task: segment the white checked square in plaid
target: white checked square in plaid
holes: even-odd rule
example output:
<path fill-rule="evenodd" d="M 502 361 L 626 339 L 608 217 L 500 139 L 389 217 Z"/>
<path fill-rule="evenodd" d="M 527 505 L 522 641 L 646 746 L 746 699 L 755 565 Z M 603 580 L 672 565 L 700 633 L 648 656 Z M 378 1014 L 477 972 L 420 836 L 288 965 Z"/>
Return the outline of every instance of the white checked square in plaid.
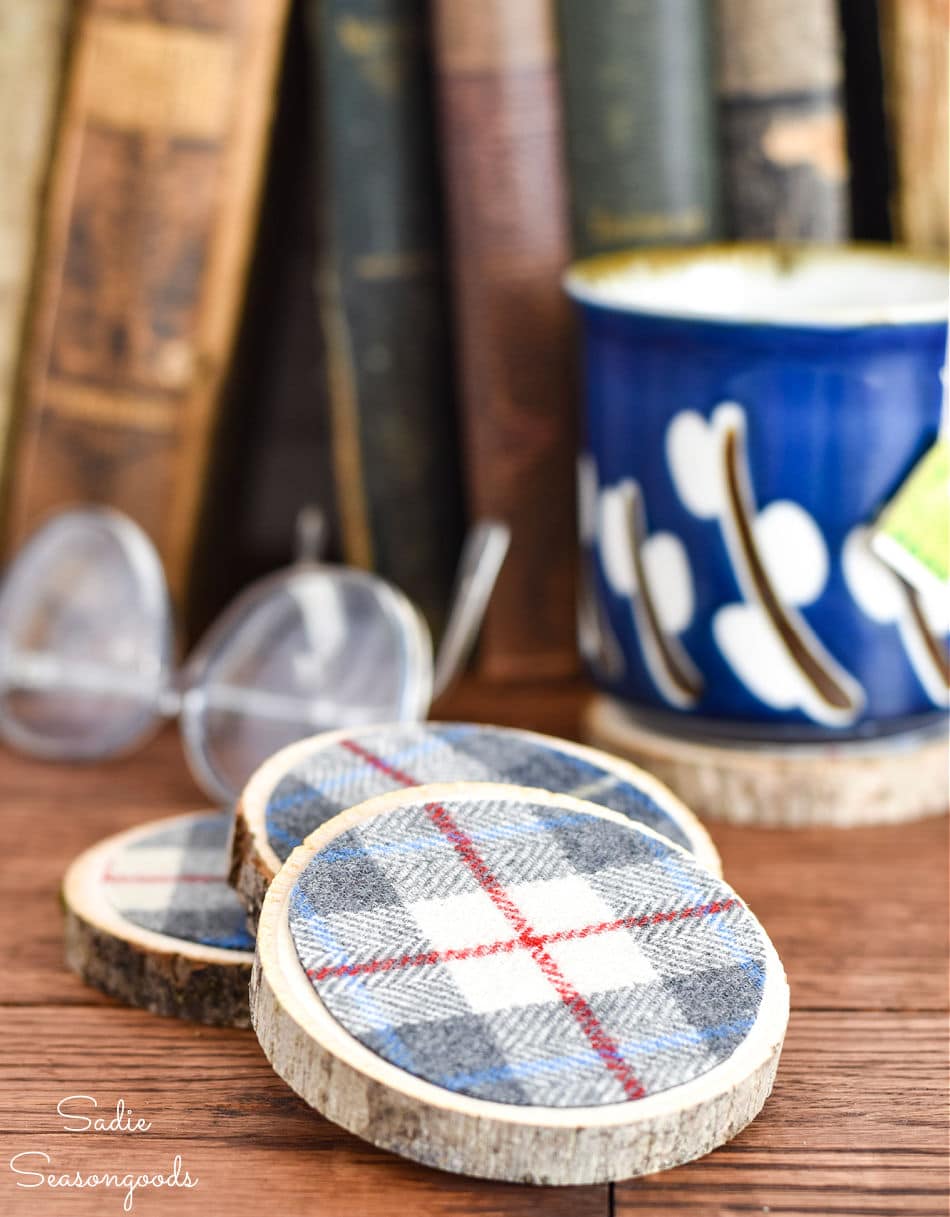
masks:
<path fill-rule="evenodd" d="M 178 818 L 172 823 L 143 832 L 131 840 L 127 840 L 109 857 L 102 879 L 110 903 L 126 920 L 145 929 L 189 942 L 238 951 L 254 951 L 254 941 L 246 929 L 244 911 L 234 891 L 227 884 L 228 848 L 231 820 L 228 813 L 203 813 Z"/>
<path fill-rule="evenodd" d="M 494 781 L 570 794 L 615 810 L 653 829 L 687 849 L 695 850 L 698 835 L 683 809 L 633 782 L 627 769 L 612 771 L 610 757 L 597 764 L 593 754 L 529 732 L 467 723 L 432 723 L 428 724 L 399 724 L 355 730 L 323 742 L 318 736 L 311 750 L 294 765 L 269 794 L 265 814 L 267 841 L 281 862 L 315 829 L 341 811 L 394 789 L 443 781 Z"/>
<path fill-rule="evenodd" d="M 405 804 L 340 833 L 311 859 L 290 896 L 289 925 L 296 952 L 324 1006 L 351 1035 L 391 1063 L 449 1090 L 506 1103 L 569 1107 L 636 1100 L 694 1079 L 727 1058 L 749 1033 L 760 1008 L 765 973 L 766 939 L 754 918 L 729 889 L 686 854 L 651 833 L 569 807 L 505 798 L 462 798 L 432 804 L 408 791 Z"/>

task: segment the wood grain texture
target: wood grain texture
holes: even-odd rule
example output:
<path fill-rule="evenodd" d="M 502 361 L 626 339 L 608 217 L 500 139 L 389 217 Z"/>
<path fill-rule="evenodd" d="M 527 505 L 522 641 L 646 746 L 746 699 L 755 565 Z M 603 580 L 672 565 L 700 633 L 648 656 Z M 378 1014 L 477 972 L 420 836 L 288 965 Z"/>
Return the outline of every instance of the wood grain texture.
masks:
<path fill-rule="evenodd" d="M 80 7 L 67 74 L 32 314 L 27 325 L 22 411 L 11 483 L 9 542 L 15 546 L 47 512 L 78 502 L 103 502 L 129 512 L 158 545 L 174 595 L 180 596 L 186 579 L 223 378 L 228 368 L 255 226 L 287 0 L 219 1 L 152 0 L 88 0 Z"/>
<path fill-rule="evenodd" d="M 65 957 L 69 966 L 89 984 L 115 997 L 124 1004 L 138 1006 L 156 1013 L 214 1025 L 248 1026 L 247 993 L 250 978 L 250 964 L 223 967 L 215 963 L 203 963 L 177 954 L 144 950 L 132 939 L 107 934 L 94 923 L 80 916 L 67 905 L 64 910 Z"/>
<path fill-rule="evenodd" d="M 947 813 L 948 744 L 944 733 L 931 733 L 910 744 L 863 741 L 859 744 L 783 750 L 750 747 L 737 743 L 706 744 L 653 730 L 629 715 L 621 703 L 605 695 L 593 698 L 585 714 L 584 733 L 592 745 L 614 751 L 653 772 L 689 806 L 705 818 L 749 825 L 800 827 L 820 825 L 848 828 L 855 826 L 901 822 Z"/>
<path fill-rule="evenodd" d="M 800 1012 L 792 1017 L 776 1085 L 765 1111 L 734 1142 L 702 1160 L 652 1179 L 616 1185 L 616 1216 L 663 1217 L 673 1213 L 726 1217 L 752 1212 L 791 1215 L 915 1214 L 944 1217 L 947 1211 L 946 1086 L 947 1055 L 943 1015 L 854 1014 Z"/>
<path fill-rule="evenodd" d="M 193 1192 L 141 1195 L 134 1210 L 154 1215 L 257 1217 L 264 1211 L 291 1217 L 403 1213 L 428 1217 L 469 1214 L 514 1217 L 542 1211 L 554 1217 L 607 1217 L 607 1188 L 540 1190 L 457 1178 L 410 1164 L 377 1150 L 316 1116 L 270 1069 L 252 1032 L 199 1028 L 115 1007 L 74 1011 L 66 1021 L 56 1009 L 22 1009 L 4 1018 L 9 1055 L 1 1104 L 0 1204 L 8 1217 L 78 1214 L 98 1217 L 121 1212 L 121 1202 L 101 1192 L 58 1194 L 15 1189 L 6 1163 L 15 1152 L 43 1147 L 65 1169 L 166 1169 L 177 1152 L 200 1182 Z M 122 1095 L 135 1113 L 151 1120 L 154 1128 L 139 1137 L 64 1133 L 56 1102 L 70 1094 L 92 1094 L 107 1109 Z"/>
<path fill-rule="evenodd" d="M 607 1188 L 543 1190 L 460 1179 L 402 1162 L 357 1140 L 316 1116 L 270 1071 L 251 1032 L 200 1028 L 123 1009 L 85 987 L 65 969 L 57 893 L 64 868 L 75 854 L 104 835 L 163 814 L 196 809 L 204 802 L 186 772 L 177 737 L 168 731 L 137 757 L 95 767 L 43 765 L 0 751 L 0 798 L 8 847 L 0 856 L 0 962 L 6 982 L 0 994 L 4 1036 L 0 1060 L 0 1210 L 12 1217 L 80 1217 L 121 1212 L 121 1201 L 98 1192 L 47 1193 L 17 1189 L 6 1162 L 17 1151 L 42 1147 L 71 1168 L 165 1166 L 178 1151 L 201 1179 L 195 1192 L 141 1195 L 134 1210 L 158 1217 L 192 1213 L 249 1217 L 266 1209 L 290 1217 L 373 1217 L 377 1214 L 608 1217 L 612 1202 Z M 768 1209 L 785 1217 L 946 1216 L 948 821 L 937 819 L 890 828 L 785 830 L 713 825 L 726 876 L 764 923 L 787 969 L 792 993 L 792 1016 L 774 1093 L 761 1116 L 734 1141 L 697 1163 L 615 1188 L 615 1212 L 630 1217 L 738 1217 Z M 584 689 L 578 684 L 491 687 L 468 682 L 439 707 L 440 715 L 519 725 L 577 737 Z M 65 1134 L 54 1109 L 60 1097 L 93 1093 L 107 1109 L 120 1095 L 155 1126 L 143 1137 Z"/>

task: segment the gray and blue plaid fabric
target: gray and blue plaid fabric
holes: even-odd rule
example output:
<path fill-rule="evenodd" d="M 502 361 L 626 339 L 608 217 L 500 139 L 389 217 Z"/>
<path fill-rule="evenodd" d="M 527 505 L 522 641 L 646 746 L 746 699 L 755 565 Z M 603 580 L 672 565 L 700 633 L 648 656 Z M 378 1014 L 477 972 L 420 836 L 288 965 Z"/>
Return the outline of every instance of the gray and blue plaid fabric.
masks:
<path fill-rule="evenodd" d="M 355 731 L 332 745 L 318 746 L 277 783 L 266 805 L 265 818 L 267 840 L 281 862 L 314 830 L 335 815 L 370 798 L 403 787 L 446 781 L 493 781 L 569 794 L 608 807 L 648 826 L 688 850 L 694 845 L 685 827 L 672 811 L 624 777 L 515 729 L 494 728 L 475 724 L 401 724 Z"/>
<path fill-rule="evenodd" d="M 109 857 L 102 879 L 111 904 L 127 920 L 145 929 L 194 943 L 234 950 L 253 951 L 255 943 L 245 927 L 246 915 L 234 891 L 227 884 L 229 837 L 232 817 L 227 813 L 204 813 L 180 819 L 122 846 Z"/>
<path fill-rule="evenodd" d="M 693 1080 L 729 1057 L 748 1034 L 760 1008 L 766 958 L 764 936 L 755 919 L 726 886 L 683 853 L 648 833 L 572 810 L 510 800 L 423 802 L 407 791 L 407 804 L 340 834 L 311 859 L 291 893 L 290 928 L 298 956 L 325 1008 L 351 1035 L 392 1064 L 448 1090 L 503 1103 L 571 1107 L 635 1100 Z"/>

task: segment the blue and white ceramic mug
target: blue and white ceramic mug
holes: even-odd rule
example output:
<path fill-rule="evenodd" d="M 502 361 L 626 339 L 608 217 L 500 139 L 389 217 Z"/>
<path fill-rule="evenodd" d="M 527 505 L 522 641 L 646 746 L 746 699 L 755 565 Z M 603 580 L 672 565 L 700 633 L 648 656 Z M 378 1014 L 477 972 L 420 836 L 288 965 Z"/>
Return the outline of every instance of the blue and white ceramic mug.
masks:
<path fill-rule="evenodd" d="M 921 597 L 880 562 L 868 548 L 868 527 L 937 434 L 947 322 L 947 273 L 942 265 L 883 247 L 800 248 L 740 246 L 613 255 L 583 261 L 570 269 L 565 285 L 578 306 L 583 341 L 586 435 L 580 459 L 580 518 L 585 587 L 581 617 L 581 647 L 600 686 L 658 719 L 674 714 L 683 730 L 781 739 L 864 736 L 908 729 L 944 714 L 948 703 L 947 596 Z"/>

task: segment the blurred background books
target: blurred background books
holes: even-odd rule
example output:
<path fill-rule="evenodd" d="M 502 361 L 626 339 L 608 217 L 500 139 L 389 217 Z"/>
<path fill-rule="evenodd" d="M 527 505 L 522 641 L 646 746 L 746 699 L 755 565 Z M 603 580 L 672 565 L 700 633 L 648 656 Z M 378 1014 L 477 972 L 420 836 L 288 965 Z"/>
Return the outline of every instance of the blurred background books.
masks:
<path fill-rule="evenodd" d="M 0 0 L 0 463 L 6 556 L 52 510 L 81 502 L 110 503 L 134 517 L 156 542 L 191 637 L 251 578 L 287 563 L 298 508 L 316 502 L 330 519 L 333 557 L 382 572 L 412 597 L 439 631 L 466 520 L 492 514 L 512 525 L 512 545 L 479 649 L 482 673 L 501 679 L 566 674 L 574 669 L 574 473 L 576 401 L 570 316 L 559 280 L 572 257 L 626 248 L 730 240 L 893 240 L 936 253 L 947 248 L 947 0 L 380 0 Z"/>

